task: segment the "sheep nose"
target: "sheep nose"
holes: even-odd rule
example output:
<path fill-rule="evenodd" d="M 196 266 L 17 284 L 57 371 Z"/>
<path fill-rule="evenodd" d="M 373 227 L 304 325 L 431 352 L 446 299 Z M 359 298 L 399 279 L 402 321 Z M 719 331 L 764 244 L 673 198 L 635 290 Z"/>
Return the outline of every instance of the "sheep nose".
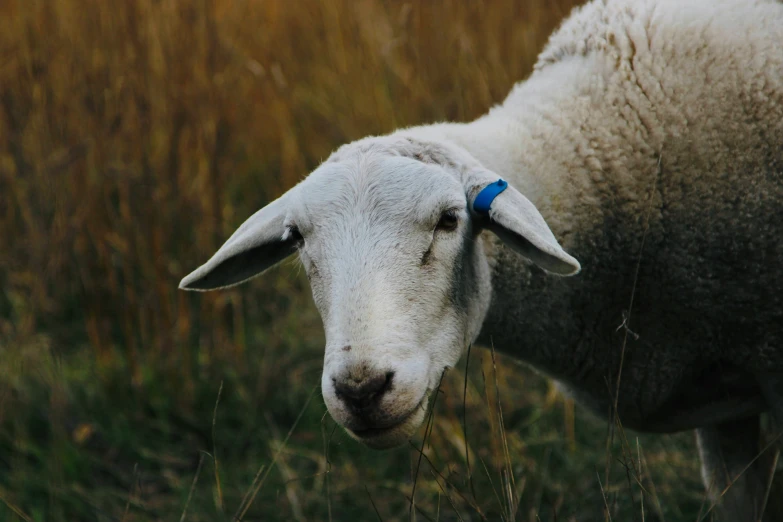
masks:
<path fill-rule="evenodd" d="M 368 377 L 363 377 L 357 380 L 349 376 L 339 380 L 335 378 L 332 379 L 337 397 L 341 400 L 356 414 L 360 414 L 376 406 L 380 401 L 384 394 L 390 390 L 394 372 L 389 371 L 385 373 Z"/>

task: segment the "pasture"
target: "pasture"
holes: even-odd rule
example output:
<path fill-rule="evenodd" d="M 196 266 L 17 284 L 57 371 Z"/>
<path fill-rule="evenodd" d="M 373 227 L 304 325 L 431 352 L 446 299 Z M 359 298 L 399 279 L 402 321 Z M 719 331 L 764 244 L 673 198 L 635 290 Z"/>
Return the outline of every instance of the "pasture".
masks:
<path fill-rule="evenodd" d="M 409 446 L 377 453 L 354 442 L 328 417 L 319 389 L 324 333 L 306 279 L 295 258 L 285 262 L 264 277 L 224 292 L 195 294 L 178 291 L 178 280 L 210 255 L 247 216 L 291 187 L 344 142 L 410 125 L 441 120 L 466 121 L 482 114 L 528 74 L 549 33 L 577 2 L 534 0 L 399 2 L 375 0 L 199 0 L 191 3 L 168 0 L 9 0 L 0 11 L 0 520 L 46 521 L 383 520 L 515 520 L 528 522 L 681 521 L 709 520 L 692 433 L 643 437 L 605 419 L 588 416 L 533 370 L 476 345 L 458 367 L 445 375 L 428 422 Z"/>

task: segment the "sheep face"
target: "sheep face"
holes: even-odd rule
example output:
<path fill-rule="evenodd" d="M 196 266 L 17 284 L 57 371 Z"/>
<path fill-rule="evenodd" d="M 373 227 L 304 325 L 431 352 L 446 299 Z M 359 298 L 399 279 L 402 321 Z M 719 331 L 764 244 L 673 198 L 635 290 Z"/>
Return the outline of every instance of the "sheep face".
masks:
<path fill-rule="evenodd" d="M 471 201 L 482 187 L 497 180 L 497 176 L 460 159 L 458 151 L 425 147 L 416 141 L 375 138 L 344 147 L 295 188 L 248 219 L 208 262 L 182 281 L 181 288 L 200 290 L 223 287 L 246 280 L 296 251 L 311 283 L 314 301 L 322 317 L 327 339 L 321 388 L 329 412 L 353 437 L 374 448 L 386 448 L 406 442 L 423 422 L 430 397 L 446 369 L 456 364 L 464 350 L 477 337 L 491 298 L 490 269 L 477 233 L 488 227 L 511 246 L 553 273 L 574 273 L 579 263 L 562 251 L 534 206 L 512 188 L 496 199 L 489 216 L 480 216 L 471 210 Z"/>
<path fill-rule="evenodd" d="M 296 234 L 298 253 L 311 283 L 315 303 L 322 317 L 327 338 L 322 383 L 323 396 L 331 415 L 355 437 L 370 446 L 384 448 L 407 441 L 424 419 L 428 400 L 446 368 L 453 366 L 477 334 L 490 299 L 489 270 L 468 211 L 465 193 L 459 180 L 440 167 L 407 158 L 376 154 L 363 154 L 343 161 L 327 163 L 304 183 L 285 225 L 288 234 Z"/>

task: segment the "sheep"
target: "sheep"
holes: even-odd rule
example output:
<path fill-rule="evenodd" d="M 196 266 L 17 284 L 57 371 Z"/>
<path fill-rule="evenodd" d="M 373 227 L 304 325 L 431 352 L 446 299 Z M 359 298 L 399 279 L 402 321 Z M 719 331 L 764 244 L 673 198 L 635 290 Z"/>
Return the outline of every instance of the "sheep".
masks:
<path fill-rule="evenodd" d="M 297 186 L 250 217 L 205 264 L 183 279 L 179 287 L 190 291 L 222 288 L 248 280 L 296 252 L 304 267 L 327 335 L 321 388 L 329 412 L 354 438 L 374 448 L 386 448 L 406 442 L 422 423 L 430 397 L 445 369 L 454 366 L 471 343 L 488 344 L 519 359 L 553 379 L 582 405 L 602 416 L 613 410 L 626 428 L 648 432 L 696 431 L 704 482 L 716 500 L 729 485 L 722 506 L 728 521 L 755 521 L 761 516 L 767 484 L 774 470 L 760 453 L 759 416 L 767 411 L 783 427 L 783 150 L 783 4 L 773 0 L 595 0 L 576 10 L 551 37 L 529 78 L 515 86 L 504 102 L 473 122 L 424 125 L 344 144 Z"/>

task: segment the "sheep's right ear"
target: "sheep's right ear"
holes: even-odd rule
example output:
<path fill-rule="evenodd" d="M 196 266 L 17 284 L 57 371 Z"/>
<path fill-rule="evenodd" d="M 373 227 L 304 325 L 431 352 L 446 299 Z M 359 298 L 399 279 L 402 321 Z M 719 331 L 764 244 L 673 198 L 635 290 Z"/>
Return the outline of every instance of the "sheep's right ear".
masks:
<path fill-rule="evenodd" d="M 203 291 L 227 287 L 241 283 L 261 273 L 295 252 L 296 237 L 284 238 L 285 232 L 284 222 L 287 211 L 287 193 L 254 214 L 242 224 L 217 252 L 206 263 L 184 278 L 179 285 L 179 289 Z"/>
<path fill-rule="evenodd" d="M 541 268 L 551 273 L 564 276 L 577 274 L 581 268 L 579 262 L 573 257 L 563 250 L 541 214 L 530 201 L 513 187 L 489 171 L 477 170 L 468 180 L 468 192 L 472 207 L 478 218 L 484 220 L 488 229 L 492 231 L 510 248 L 532 261 Z"/>

